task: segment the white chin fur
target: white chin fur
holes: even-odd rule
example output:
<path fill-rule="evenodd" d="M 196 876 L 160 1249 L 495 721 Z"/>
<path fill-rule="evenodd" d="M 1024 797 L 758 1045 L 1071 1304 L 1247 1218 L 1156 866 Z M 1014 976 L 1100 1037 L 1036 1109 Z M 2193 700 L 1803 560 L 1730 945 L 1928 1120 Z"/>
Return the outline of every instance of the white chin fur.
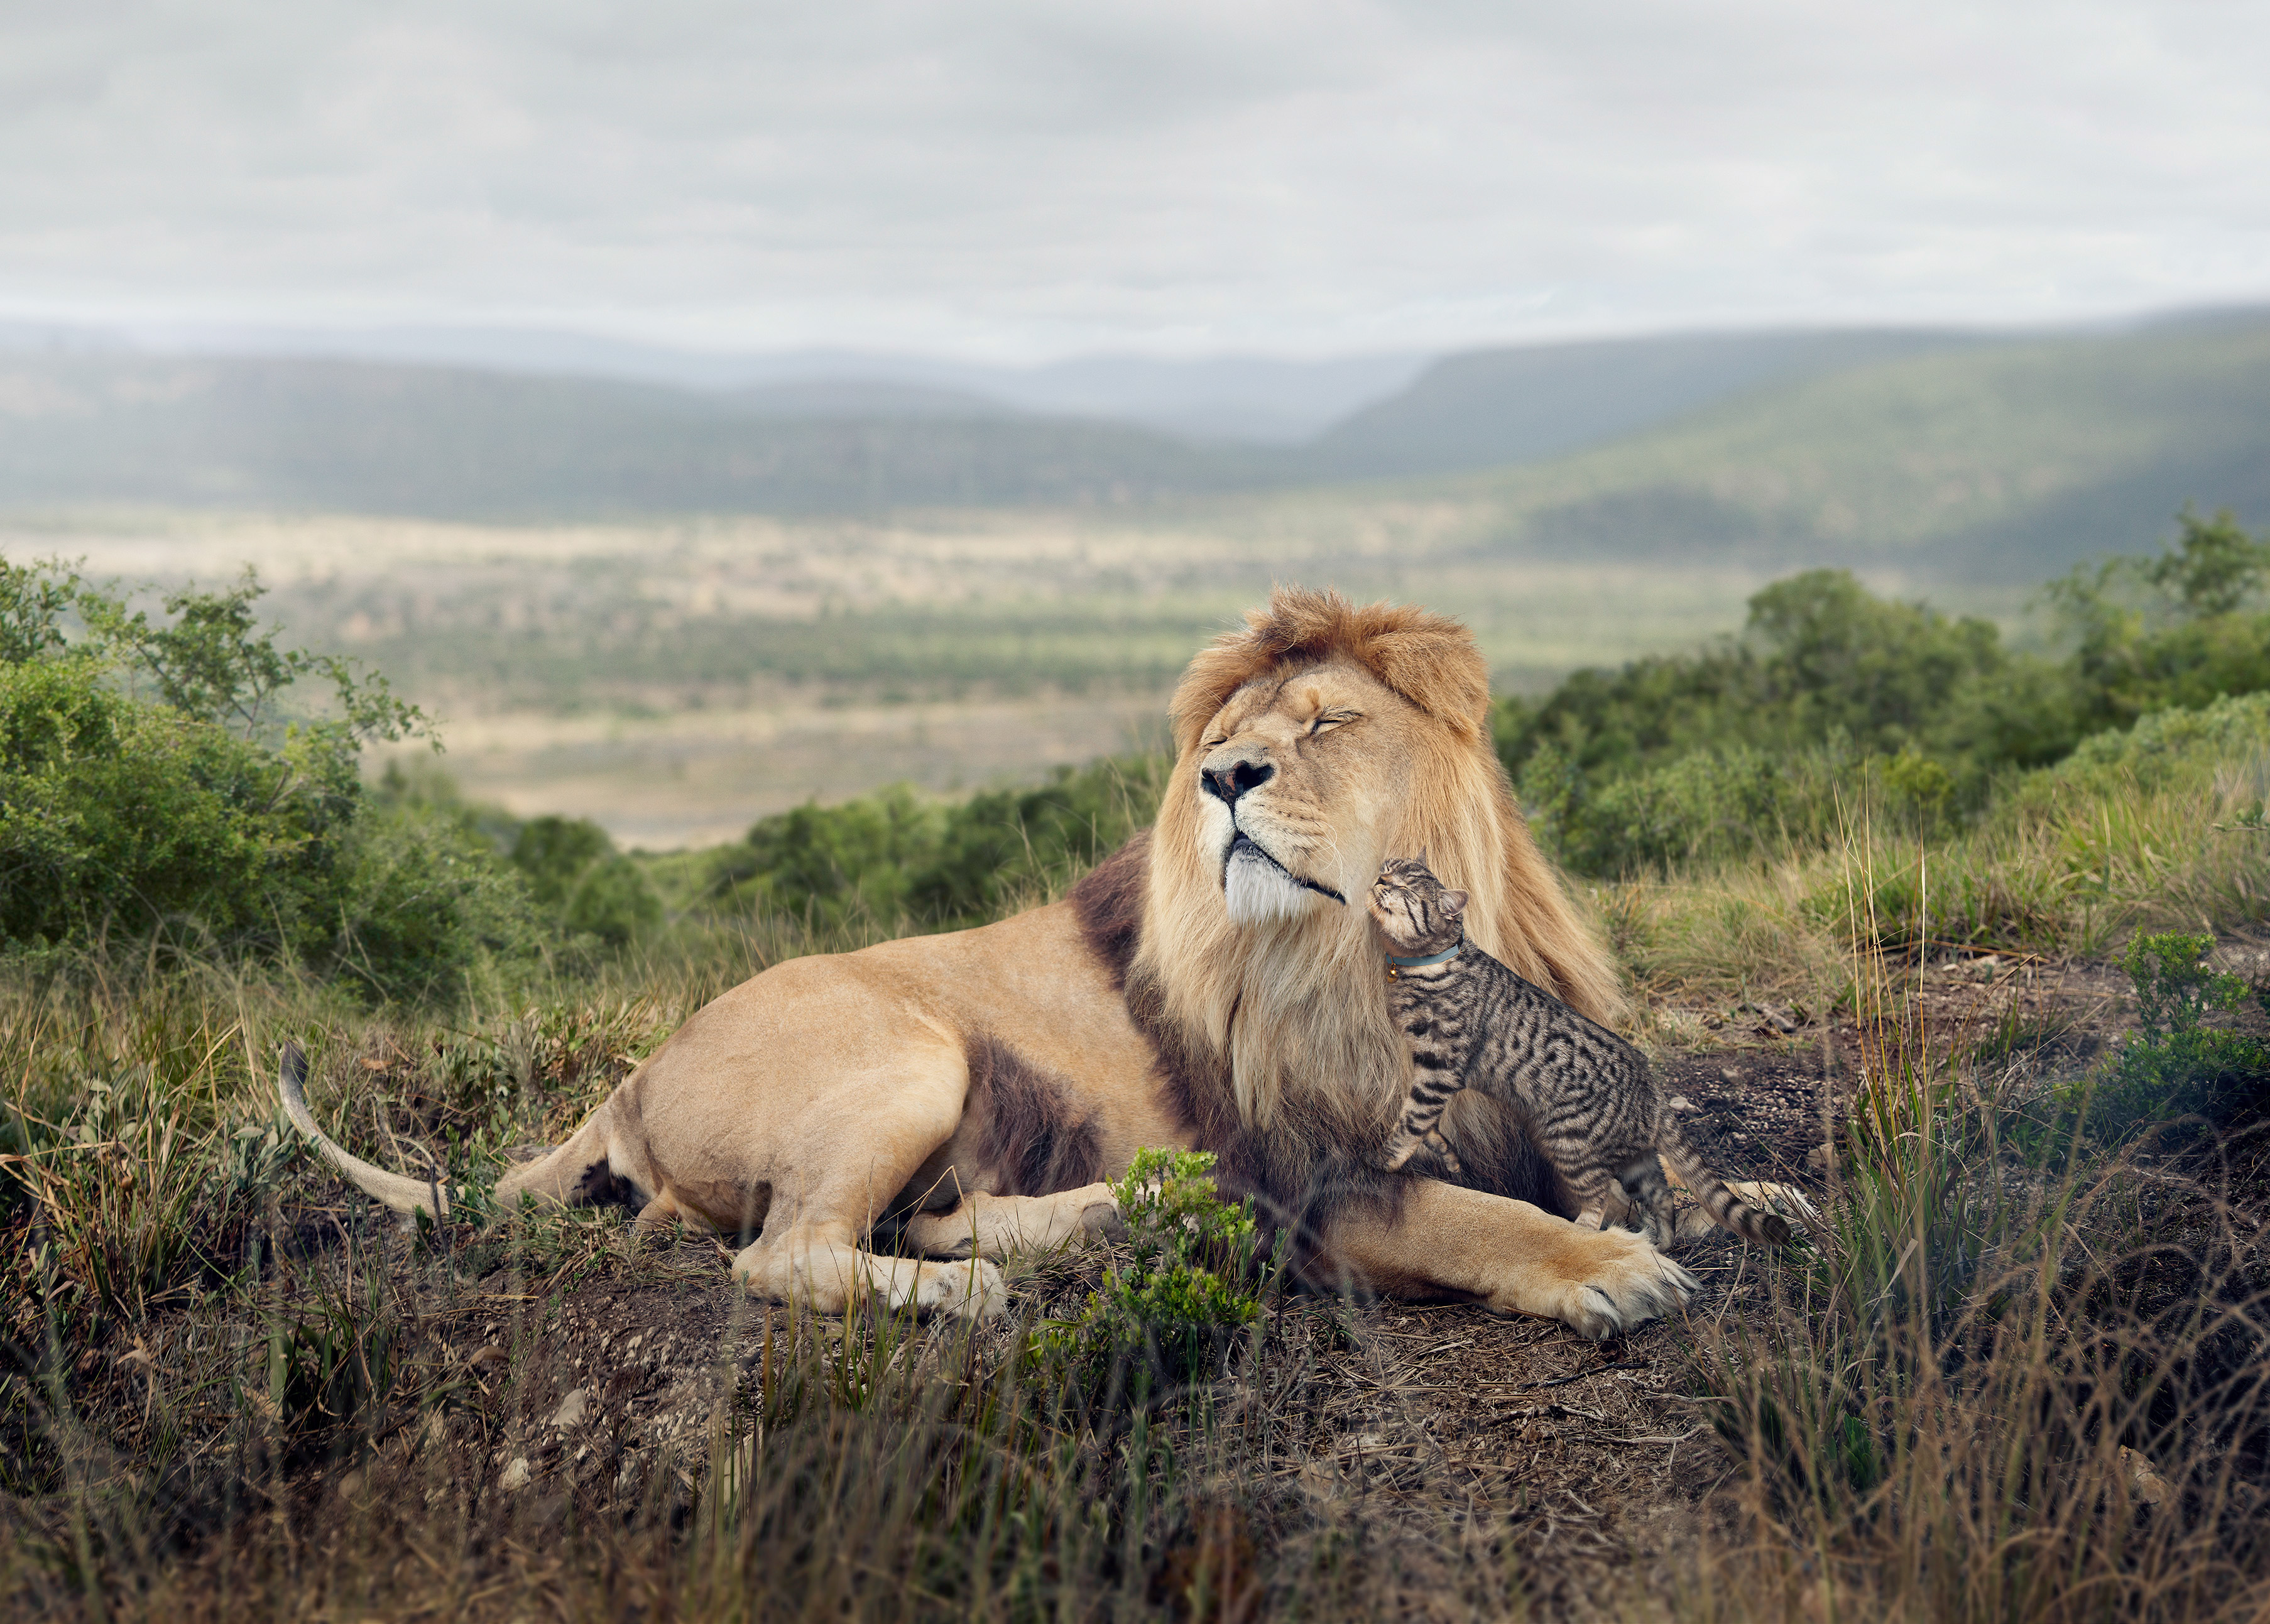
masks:
<path fill-rule="evenodd" d="M 1243 850 L 1231 859 L 1224 879 L 1228 916 L 1235 924 L 1247 926 L 1298 918 L 1321 900 L 1317 894 L 1297 884 L 1281 868 L 1257 854 Z"/>

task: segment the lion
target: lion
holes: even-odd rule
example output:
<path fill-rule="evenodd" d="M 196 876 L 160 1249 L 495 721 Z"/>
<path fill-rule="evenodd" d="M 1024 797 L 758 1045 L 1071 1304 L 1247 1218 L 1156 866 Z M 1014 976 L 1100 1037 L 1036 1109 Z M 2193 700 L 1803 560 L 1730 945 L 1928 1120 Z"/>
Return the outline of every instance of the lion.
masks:
<path fill-rule="evenodd" d="M 1194 658 L 1170 702 L 1176 761 L 1154 822 L 1056 901 L 981 928 L 781 962 L 700 1009 L 558 1146 L 497 1182 L 500 1203 L 630 1198 L 638 1234 L 675 1222 L 742 1240 L 731 1273 L 748 1292 L 837 1314 L 861 1293 L 917 1312 L 989 1316 L 1005 1306 L 998 1258 L 1117 1227 L 1110 1181 L 1143 1146 L 1211 1150 L 1225 1195 L 1253 1197 L 1309 1279 L 1369 1293 L 1469 1300 L 1606 1338 L 1684 1303 L 1694 1278 L 1628 1230 L 1578 1228 L 1572 1200 L 1502 1107 L 1470 1090 L 1443 1123 L 1464 1165 L 1455 1179 L 1388 1173 L 1373 1165 L 1408 1087 L 1409 1053 L 1388 1016 L 1384 967 L 1360 899 L 1384 856 L 1423 850 L 1438 874 L 1470 893 L 1469 931 L 1482 948 L 1596 1020 L 1620 1013 L 1619 979 L 1532 840 L 1488 738 L 1487 667 L 1462 625 L 1415 607 L 1357 606 L 1333 592 L 1285 588 Z M 303 1099 L 304 1061 L 287 1050 L 281 1090 L 291 1117 L 356 1187 L 398 1211 L 448 1210 L 447 1188 L 362 1163 L 320 1131 Z"/>

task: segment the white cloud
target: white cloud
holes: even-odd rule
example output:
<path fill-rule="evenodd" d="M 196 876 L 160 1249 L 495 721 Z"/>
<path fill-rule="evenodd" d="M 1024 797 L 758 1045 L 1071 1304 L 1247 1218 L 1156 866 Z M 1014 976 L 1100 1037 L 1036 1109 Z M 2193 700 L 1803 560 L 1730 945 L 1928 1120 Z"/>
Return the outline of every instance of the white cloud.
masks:
<path fill-rule="evenodd" d="M 2042 319 L 2270 292 L 2270 12 L 2222 4 L 1818 5 L 1794 0 L 1599 0 L 1595 4 L 879 0 L 832 4 L 235 4 L 0 6 L 0 304 L 21 310 L 270 321 L 542 321 L 737 347 L 847 344 L 1020 358 L 1089 349 L 1332 351 L 1727 322 Z"/>

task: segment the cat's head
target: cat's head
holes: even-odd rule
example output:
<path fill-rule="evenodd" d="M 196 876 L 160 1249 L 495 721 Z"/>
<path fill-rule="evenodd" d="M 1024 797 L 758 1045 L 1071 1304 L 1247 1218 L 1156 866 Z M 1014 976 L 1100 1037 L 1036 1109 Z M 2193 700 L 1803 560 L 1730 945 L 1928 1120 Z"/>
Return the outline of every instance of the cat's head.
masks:
<path fill-rule="evenodd" d="M 1462 914 L 1469 898 L 1466 891 L 1445 888 L 1428 867 L 1423 851 L 1417 858 L 1391 858 L 1384 863 L 1369 896 L 1371 918 L 1391 951 L 1399 955 L 1430 953 L 1455 945 L 1463 936 Z"/>

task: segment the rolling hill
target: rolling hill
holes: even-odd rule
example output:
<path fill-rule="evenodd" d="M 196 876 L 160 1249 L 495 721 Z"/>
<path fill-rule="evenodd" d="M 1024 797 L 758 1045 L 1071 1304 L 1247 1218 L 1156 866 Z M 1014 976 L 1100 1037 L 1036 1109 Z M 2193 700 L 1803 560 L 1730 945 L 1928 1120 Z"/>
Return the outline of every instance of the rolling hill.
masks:
<path fill-rule="evenodd" d="M 1918 575 L 2007 582 L 2034 582 L 2091 555 L 2144 548 L 2186 501 L 2207 509 L 2229 507 L 2257 526 L 2270 521 L 2270 312 L 2225 319 L 1920 354 L 1837 374 L 1769 386 L 1648 433 L 1547 463 L 1413 487 L 1490 501 L 1499 515 L 1487 548 L 1553 556 L 1895 562 Z"/>
<path fill-rule="evenodd" d="M 1890 563 L 1917 575 L 2032 582 L 2091 554 L 2146 545 L 2185 501 L 2270 523 L 2270 310 L 2198 313 L 2130 330 L 2018 338 L 1929 332 L 1768 333 L 1550 346 L 1453 357 L 1300 448 L 1193 442 L 1119 421 L 1026 413 L 980 392 L 901 380 L 778 381 L 737 391 L 345 360 L 159 357 L 115 352 L 0 355 L 0 511 L 111 504 L 356 512 L 510 522 L 696 512 L 811 514 L 953 508 L 1119 508 L 1228 499 L 1317 515 L 1430 503 L 1458 508 L 1473 557 Z"/>
<path fill-rule="evenodd" d="M 1982 335 L 1950 331 L 1860 330 L 1685 335 L 1506 348 L 1456 354 L 1438 360 L 1402 392 L 1352 414 L 1304 447 L 1304 459 L 1320 475 L 1341 478 L 1458 471 L 1539 460 L 1643 430 L 1763 384 L 1845 371 L 1909 355 L 1992 342 Z"/>
<path fill-rule="evenodd" d="M 562 379 L 335 360 L 63 355 L 0 359 L 0 508 L 110 503 L 317 509 L 494 520 L 698 511 L 858 511 L 911 506 L 1092 505 L 1250 486 L 1272 472 L 1249 453 L 1203 449 L 1140 429 L 1097 421 L 1028 417 L 966 396 L 890 385 L 780 385 L 741 396 L 590 379 Z"/>

